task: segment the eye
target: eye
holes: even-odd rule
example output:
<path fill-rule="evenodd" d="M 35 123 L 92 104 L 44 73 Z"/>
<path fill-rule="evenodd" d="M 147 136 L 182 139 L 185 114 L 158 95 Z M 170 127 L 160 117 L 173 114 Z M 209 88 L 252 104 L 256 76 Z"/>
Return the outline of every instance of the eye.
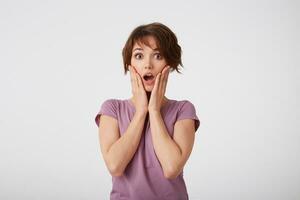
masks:
<path fill-rule="evenodd" d="M 142 54 L 141 53 L 138 53 L 134 54 L 134 56 L 136 59 L 140 59 L 142 56 Z"/>
<path fill-rule="evenodd" d="M 161 54 L 160 53 L 156 53 L 155 55 L 157 59 L 161 60 L 163 58 Z"/>

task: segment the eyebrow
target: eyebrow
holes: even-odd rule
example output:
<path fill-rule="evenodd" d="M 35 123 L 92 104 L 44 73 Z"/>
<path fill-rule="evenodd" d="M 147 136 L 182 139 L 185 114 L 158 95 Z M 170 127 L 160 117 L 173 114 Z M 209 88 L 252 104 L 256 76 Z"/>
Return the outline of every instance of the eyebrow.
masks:
<path fill-rule="evenodd" d="M 137 50 L 139 50 L 143 51 L 143 49 L 141 48 L 135 48 L 133 51 L 133 52 Z M 160 49 L 157 48 L 153 49 L 153 51 L 160 51 L 158 50 Z"/>

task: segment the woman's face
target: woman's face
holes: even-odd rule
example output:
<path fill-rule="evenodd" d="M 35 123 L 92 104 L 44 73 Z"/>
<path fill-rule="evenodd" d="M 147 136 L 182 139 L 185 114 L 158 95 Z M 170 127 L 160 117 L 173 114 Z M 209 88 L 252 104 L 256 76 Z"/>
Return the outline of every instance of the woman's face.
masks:
<path fill-rule="evenodd" d="M 151 92 L 154 86 L 156 75 L 161 72 L 167 64 L 165 59 L 157 49 L 156 41 L 155 40 L 153 36 L 146 36 L 147 39 L 149 43 L 150 47 L 145 45 L 146 44 L 141 44 L 141 46 L 137 43 L 135 43 L 132 50 L 131 65 L 135 68 L 137 72 L 140 76 L 143 82 L 144 87 L 146 91 Z M 153 76 L 145 76 L 146 74 L 151 75 Z"/>

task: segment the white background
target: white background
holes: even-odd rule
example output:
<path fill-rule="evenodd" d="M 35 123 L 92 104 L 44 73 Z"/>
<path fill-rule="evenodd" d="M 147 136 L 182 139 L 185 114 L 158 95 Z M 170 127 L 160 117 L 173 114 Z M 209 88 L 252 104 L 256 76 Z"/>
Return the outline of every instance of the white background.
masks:
<path fill-rule="evenodd" d="M 201 124 L 196 134 L 196 140 L 192 154 L 186 165 L 184 173 L 190 200 L 251 200 L 255 199 L 290 200 L 300 199 L 300 148 L 299 121 L 300 117 L 299 92 L 300 81 L 299 60 L 299 1 L 177 1 L 58 1 L 17 1 L 1 0 L 0 5 L 0 142 L 0 199 L 48 200 L 57 199 L 108 199 L 111 186 L 111 179 L 100 153 L 97 128 L 94 118 L 104 100 L 110 98 L 122 99 L 131 97 L 130 75 L 124 76 L 121 51 L 130 33 L 136 26 L 157 21 L 165 24 L 175 32 L 183 51 L 183 74 L 170 73 L 166 97 L 177 100 L 188 99 L 195 105 Z"/>

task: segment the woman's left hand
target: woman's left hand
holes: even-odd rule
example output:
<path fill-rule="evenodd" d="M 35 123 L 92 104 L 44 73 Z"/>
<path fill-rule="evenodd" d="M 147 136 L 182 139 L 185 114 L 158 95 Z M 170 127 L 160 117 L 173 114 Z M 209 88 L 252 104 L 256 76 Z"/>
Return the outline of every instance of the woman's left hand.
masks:
<path fill-rule="evenodd" d="M 169 72 L 170 67 L 168 66 L 166 66 L 161 73 L 159 73 L 156 77 L 156 78 L 153 90 L 152 89 L 151 95 L 148 106 L 148 111 L 150 112 L 155 111 L 159 111 L 160 113 L 161 106 L 162 106 L 167 84 Z"/>

